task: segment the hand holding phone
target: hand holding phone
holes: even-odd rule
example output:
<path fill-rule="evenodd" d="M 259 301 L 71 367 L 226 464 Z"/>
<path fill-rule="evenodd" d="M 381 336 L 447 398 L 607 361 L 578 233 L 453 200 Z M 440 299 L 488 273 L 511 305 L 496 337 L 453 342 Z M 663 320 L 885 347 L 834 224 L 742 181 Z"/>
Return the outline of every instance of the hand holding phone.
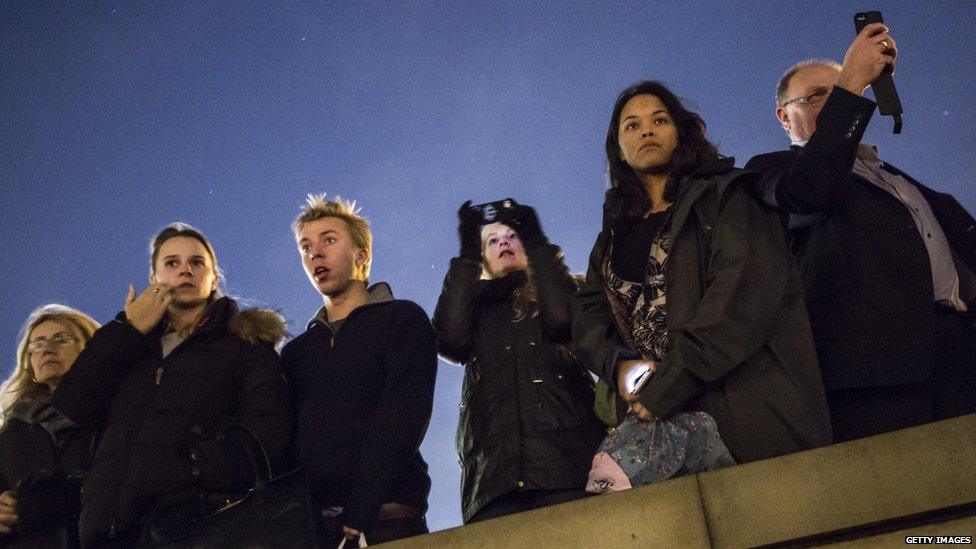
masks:
<path fill-rule="evenodd" d="M 893 115 L 894 122 L 893 133 L 899 134 L 901 130 L 903 110 L 892 78 L 894 58 L 897 52 L 893 41 L 887 33 L 886 29 L 868 36 L 861 36 L 865 28 L 875 23 L 884 24 L 882 14 L 878 11 L 856 13 L 854 19 L 857 38 L 854 44 L 863 39 L 868 40 L 868 45 L 878 49 L 879 53 L 890 60 L 875 79 L 870 84 L 874 93 L 879 112 L 883 115 Z M 855 45 L 847 52 L 849 56 Z M 845 56 L 845 67 L 848 62 L 847 56 Z"/>
<path fill-rule="evenodd" d="M 623 360 L 618 363 L 617 368 L 618 390 L 621 397 L 628 402 L 633 402 L 638 400 L 638 395 L 647 383 L 651 379 L 656 368 L 656 363 L 649 360 Z"/>

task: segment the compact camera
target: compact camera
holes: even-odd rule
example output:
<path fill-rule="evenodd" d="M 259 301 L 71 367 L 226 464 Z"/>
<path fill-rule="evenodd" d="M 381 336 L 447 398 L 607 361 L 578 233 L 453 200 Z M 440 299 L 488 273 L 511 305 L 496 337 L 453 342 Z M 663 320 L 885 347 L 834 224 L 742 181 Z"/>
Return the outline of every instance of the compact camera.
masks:
<path fill-rule="evenodd" d="M 512 198 L 507 198 L 502 200 L 476 205 L 472 205 L 470 208 L 479 214 L 481 224 L 485 225 L 497 222 L 509 222 L 514 220 L 515 212 L 515 208 L 518 204 Z"/>

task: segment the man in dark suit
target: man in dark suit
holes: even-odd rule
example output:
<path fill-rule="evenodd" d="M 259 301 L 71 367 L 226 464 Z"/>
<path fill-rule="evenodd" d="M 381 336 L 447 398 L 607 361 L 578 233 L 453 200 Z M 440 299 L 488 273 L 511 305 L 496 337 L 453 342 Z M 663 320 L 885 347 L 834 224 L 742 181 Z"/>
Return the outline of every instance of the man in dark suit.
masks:
<path fill-rule="evenodd" d="M 784 74 L 777 88 L 777 117 L 793 142 L 790 150 L 755 156 L 745 168 L 763 173 L 767 201 L 788 213 L 791 243 L 804 280 L 806 300 L 828 399 L 835 440 L 840 442 L 976 411 L 976 333 L 973 322 L 976 300 L 976 221 L 953 197 L 933 191 L 879 158 L 875 146 L 859 143 L 876 105 L 861 94 L 896 57 L 895 43 L 882 23 L 867 26 L 850 45 L 842 66 L 830 61 L 806 61 L 793 66 Z"/>

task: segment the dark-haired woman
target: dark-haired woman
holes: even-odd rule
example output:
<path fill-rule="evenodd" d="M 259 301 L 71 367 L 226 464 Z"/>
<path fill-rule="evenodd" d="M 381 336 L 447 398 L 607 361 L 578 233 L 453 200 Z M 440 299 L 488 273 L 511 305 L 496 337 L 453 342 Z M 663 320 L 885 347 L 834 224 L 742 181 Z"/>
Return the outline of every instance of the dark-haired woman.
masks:
<path fill-rule="evenodd" d="M 83 489 L 80 532 L 83 547 L 135 546 L 148 513 L 173 508 L 192 516 L 191 501 L 203 506 L 212 492 L 243 490 L 253 482 L 253 474 L 239 448 L 217 439 L 227 424 L 243 423 L 258 436 L 274 463 L 282 458 L 290 432 L 287 393 L 274 344 L 284 336 L 283 320 L 275 312 L 253 309 L 240 312 L 234 300 L 222 296 L 217 284 L 220 274 L 213 246 L 199 230 L 179 222 L 163 229 L 151 242 L 150 285 L 138 295 L 131 285 L 122 314 L 98 330 L 54 395 L 52 406 L 69 419 L 81 425 L 100 429 L 103 434 Z"/>
<path fill-rule="evenodd" d="M 462 508 L 465 524 L 585 497 L 583 489 L 593 452 L 605 432 L 593 413 L 593 382 L 566 349 L 571 335 L 570 300 L 576 286 L 561 258 L 561 250 L 546 240 L 533 208 L 517 206 L 512 220 L 482 226 L 480 216 L 465 203 L 460 211 L 461 256 L 453 258 L 432 320 L 442 357 L 465 367 L 456 445 L 462 468 Z"/>
<path fill-rule="evenodd" d="M 803 301 L 799 275 L 793 265 L 777 215 L 761 204 L 753 175 L 733 168 L 733 159 L 722 157 L 705 136 L 705 125 L 698 115 L 685 109 L 675 95 L 658 82 L 642 82 L 621 92 L 614 107 L 606 140 L 611 186 L 606 195 L 602 230 L 591 253 L 586 283 L 574 300 L 574 350 L 583 363 L 618 391 L 642 420 L 664 419 L 681 411 L 704 411 L 714 417 L 721 438 L 738 464 L 828 444 L 831 436 L 822 385 Z M 632 382 L 643 370 L 650 370 L 649 381 L 634 395 Z"/>
<path fill-rule="evenodd" d="M 77 518 L 80 505 L 80 482 L 90 463 L 96 440 L 96 430 L 83 428 L 66 419 L 50 406 L 51 399 L 65 373 L 71 369 L 76 358 L 99 327 L 97 322 L 82 312 L 62 305 L 48 304 L 33 311 L 23 326 L 17 350 L 17 368 L 0 388 L 0 529 L 0 547 L 77 547 Z"/>

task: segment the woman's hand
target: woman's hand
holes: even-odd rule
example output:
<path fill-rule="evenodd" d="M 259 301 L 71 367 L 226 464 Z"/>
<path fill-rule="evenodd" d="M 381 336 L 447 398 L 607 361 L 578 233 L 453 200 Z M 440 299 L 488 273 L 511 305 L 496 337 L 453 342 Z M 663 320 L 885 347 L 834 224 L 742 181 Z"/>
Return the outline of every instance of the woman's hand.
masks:
<path fill-rule="evenodd" d="M 172 298 L 172 293 L 169 286 L 157 283 L 149 285 L 137 298 L 135 284 L 130 284 L 124 306 L 125 311 L 128 322 L 143 334 L 148 334 L 162 319 Z"/>
<path fill-rule="evenodd" d="M 515 206 L 513 218 L 511 224 L 516 231 L 526 247 L 534 247 L 544 242 L 545 238 L 541 225 L 535 210 L 531 207 L 519 204 Z"/>
<path fill-rule="evenodd" d="M 16 514 L 16 507 L 17 501 L 14 497 L 12 492 L 6 491 L 0 494 L 0 534 L 10 533 L 14 525 L 18 522 L 18 518 Z"/>
<path fill-rule="evenodd" d="M 481 217 L 479 213 L 472 209 L 470 199 L 461 205 L 458 214 L 459 219 L 460 257 L 472 259 L 480 262 L 482 257 L 481 244 Z"/>
<path fill-rule="evenodd" d="M 345 538 L 351 540 L 356 538 L 360 536 L 360 531 L 344 525 L 342 528 L 342 531 Z"/>

